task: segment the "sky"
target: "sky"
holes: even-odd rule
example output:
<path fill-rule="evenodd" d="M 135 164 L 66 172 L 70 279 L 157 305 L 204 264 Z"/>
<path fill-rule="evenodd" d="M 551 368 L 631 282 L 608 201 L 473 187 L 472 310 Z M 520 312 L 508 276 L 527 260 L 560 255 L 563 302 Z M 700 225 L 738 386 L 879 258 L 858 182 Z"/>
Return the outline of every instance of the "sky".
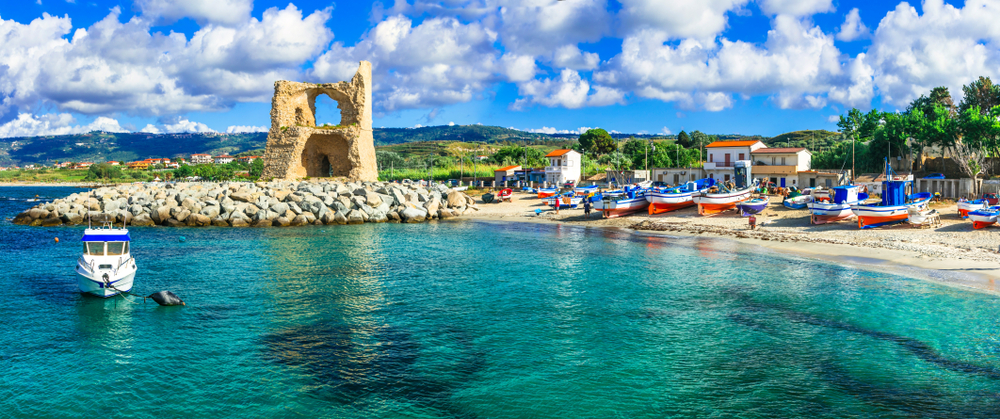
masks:
<path fill-rule="evenodd" d="M 485 124 L 546 133 L 576 133 L 594 126 L 625 133 L 675 134 L 683 130 L 717 134 L 774 135 L 801 129 L 836 129 L 836 118 L 851 108 L 897 111 L 935 86 L 947 86 L 958 102 L 962 86 L 983 75 L 996 79 L 1000 61 L 1000 0 L 904 2 L 869 0 L 395 0 L 374 1 L 232 0 L 10 0 L 0 3 L 0 137 L 70 134 L 94 130 L 155 132 L 267 132 L 274 80 L 333 82 L 351 79 L 361 59 L 373 62 L 374 127 Z M 318 122 L 340 122 L 335 102 L 322 96 L 316 107 Z"/>

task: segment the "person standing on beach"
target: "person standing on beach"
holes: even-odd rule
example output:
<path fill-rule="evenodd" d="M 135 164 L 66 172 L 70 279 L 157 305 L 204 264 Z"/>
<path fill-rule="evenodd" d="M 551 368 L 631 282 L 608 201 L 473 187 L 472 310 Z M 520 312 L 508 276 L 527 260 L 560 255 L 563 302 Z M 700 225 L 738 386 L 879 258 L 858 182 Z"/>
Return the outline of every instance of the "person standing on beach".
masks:
<path fill-rule="evenodd" d="M 585 218 L 589 219 L 589 215 L 591 212 L 591 205 L 590 198 L 589 196 L 584 198 L 584 208 Z"/>

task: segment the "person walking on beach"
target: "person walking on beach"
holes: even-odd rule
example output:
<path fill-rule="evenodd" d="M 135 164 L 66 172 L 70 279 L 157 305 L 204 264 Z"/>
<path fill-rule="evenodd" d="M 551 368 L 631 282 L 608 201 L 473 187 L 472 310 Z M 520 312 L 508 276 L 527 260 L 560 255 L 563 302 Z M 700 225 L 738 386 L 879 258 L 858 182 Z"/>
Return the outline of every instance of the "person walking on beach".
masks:
<path fill-rule="evenodd" d="M 584 208 L 585 218 L 589 219 L 589 216 L 591 212 L 591 205 L 590 198 L 589 196 L 584 198 Z"/>

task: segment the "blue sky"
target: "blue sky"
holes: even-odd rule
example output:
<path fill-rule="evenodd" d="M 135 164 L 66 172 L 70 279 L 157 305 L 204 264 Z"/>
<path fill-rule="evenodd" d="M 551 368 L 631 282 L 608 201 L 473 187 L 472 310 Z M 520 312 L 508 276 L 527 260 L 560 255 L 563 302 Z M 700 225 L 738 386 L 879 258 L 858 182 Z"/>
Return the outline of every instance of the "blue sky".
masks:
<path fill-rule="evenodd" d="M 0 137 L 81 132 L 92 130 L 167 132 L 210 131 L 231 132 L 268 130 L 273 81 L 283 79 L 330 83 L 351 78 L 360 59 L 373 62 L 375 126 L 396 127 L 478 123 L 545 132 L 575 132 L 593 126 L 621 132 L 674 133 L 681 131 L 774 135 L 798 129 L 836 129 L 835 118 L 849 108 L 897 110 L 935 86 L 948 86 L 958 101 L 962 86 L 980 76 L 995 77 L 1000 65 L 1000 2 L 992 0 L 902 2 L 838 0 L 452 0 L 317 1 L 189 0 L 21 0 L 0 4 Z M 320 122 L 338 122 L 337 110 L 331 100 L 317 104 Z"/>

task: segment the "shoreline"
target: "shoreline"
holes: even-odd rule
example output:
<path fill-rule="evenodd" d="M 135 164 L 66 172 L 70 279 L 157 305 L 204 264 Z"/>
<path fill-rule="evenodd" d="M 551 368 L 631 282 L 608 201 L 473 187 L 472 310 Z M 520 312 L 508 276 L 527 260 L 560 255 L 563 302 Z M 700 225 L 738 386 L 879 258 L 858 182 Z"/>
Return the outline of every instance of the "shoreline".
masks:
<path fill-rule="evenodd" d="M 807 210 L 788 210 L 772 197 L 771 208 L 758 216 L 758 221 L 767 225 L 756 230 L 748 230 L 746 219 L 732 212 L 707 218 L 699 216 L 693 207 L 651 217 L 644 212 L 612 219 L 604 219 L 595 211 L 588 220 L 584 218 L 581 210 L 564 210 L 558 215 L 532 196 L 517 193 L 513 204 L 479 204 L 481 211 L 465 219 L 473 221 L 539 223 L 592 228 L 604 228 L 625 231 L 638 236 L 661 237 L 707 237 L 730 240 L 752 246 L 757 246 L 783 254 L 849 265 L 868 270 L 903 270 L 902 274 L 945 285 L 1000 295 L 1000 256 L 995 250 L 1000 241 L 990 229 L 972 230 L 971 223 L 957 218 L 957 211 L 954 204 L 945 203 L 934 206 L 942 215 L 944 225 L 935 229 L 917 229 L 901 225 L 861 230 L 852 221 L 815 226 L 809 224 Z M 534 214 L 535 209 L 543 209 L 539 216 Z"/>

